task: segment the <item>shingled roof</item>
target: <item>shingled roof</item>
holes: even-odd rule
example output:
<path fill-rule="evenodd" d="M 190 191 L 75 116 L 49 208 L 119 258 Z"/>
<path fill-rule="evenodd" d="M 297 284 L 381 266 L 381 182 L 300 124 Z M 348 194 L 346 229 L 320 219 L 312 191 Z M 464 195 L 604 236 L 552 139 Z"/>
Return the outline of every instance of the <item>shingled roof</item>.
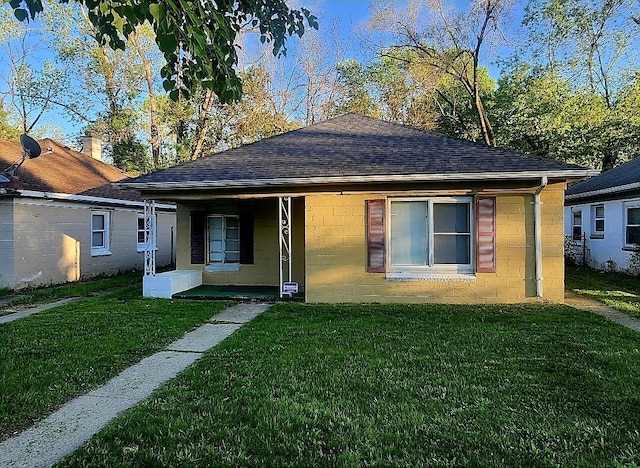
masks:
<path fill-rule="evenodd" d="M 640 190 L 640 156 L 628 162 L 605 172 L 600 175 L 576 184 L 568 188 L 566 192 L 566 196 L 567 200 L 574 200 L 601 195 L 610 195 L 616 193 L 620 193 Z"/>
<path fill-rule="evenodd" d="M 139 194 L 135 191 L 122 190 L 112 186 L 111 183 L 126 180 L 127 176 L 115 167 L 97 160 L 91 157 L 62 145 L 51 139 L 44 139 L 40 143 L 44 153 L 48 147 L 53 148 L 53 153 L 45 154 L 36 159 L 26 159 L 14 177 L 4 172 L 4 177 L 0 179 L 0 189 L 16 194 L 22 194 L 26 191 L 80 195 L 136 201 L 140 200 Z M 0 139 L 0 174 L 11 165 L 20 160 L 22 153 L 22 147 L 18 141 Z"/>
<path fill-rule="evenodd" d="M 152 190 L 176 190 L 192 188 L 214 188 L 276 186 L 341 183 L 449 180 L 483 180 L 487 179 L 552 177 L 565 178 L 582 178 L 597 173 L 580 167 L 507 151 L 354 114 L 346 114 L 326 121 L 160 171 L 129 180 L 119 185 Z"/>

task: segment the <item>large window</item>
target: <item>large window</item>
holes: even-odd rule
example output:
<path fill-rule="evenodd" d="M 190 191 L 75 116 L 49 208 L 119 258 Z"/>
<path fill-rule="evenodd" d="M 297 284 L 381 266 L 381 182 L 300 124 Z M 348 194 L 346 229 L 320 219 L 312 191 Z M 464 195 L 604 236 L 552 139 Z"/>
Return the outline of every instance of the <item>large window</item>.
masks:
<path fill-rule="evenodd" d="M 640 247 L 640 203 L 635 203 L 630 205 L 625 205 L 625 243 L 627 247 L 636 248 Z"/>
<path fill-rule="evenodd" d="M 92 256 L 106 255 L 110 255 L 110 213 L 106 211 L 92 211 L 91 216 L 91 252 Z"/>
<path fill-rule="evenodd" d="M 390 263 L 393 271 L 426 271 L 433 270 L 457 272 L 472 272 L 472 211 L 470 198 L 447 198 L 436 197 L 416 199 L 395 199 L 390 202 Z"/>
<path fill-rule="evenodd" d="M 213 215 L 208 217 L 208 264 L 222 266 L 224 265 L 237 266 L 240 260 L 239 247 L 240 240 L 239 233 L 239 217 L 236 215 Z"/>
<path fill-rule="evenodd" d="M 603 204 L 593 205 L 591 208 L 591 225 L 592 229 L 591 236 L 593 238 L 603 238 L 605 231 L 605 208 Z"/>

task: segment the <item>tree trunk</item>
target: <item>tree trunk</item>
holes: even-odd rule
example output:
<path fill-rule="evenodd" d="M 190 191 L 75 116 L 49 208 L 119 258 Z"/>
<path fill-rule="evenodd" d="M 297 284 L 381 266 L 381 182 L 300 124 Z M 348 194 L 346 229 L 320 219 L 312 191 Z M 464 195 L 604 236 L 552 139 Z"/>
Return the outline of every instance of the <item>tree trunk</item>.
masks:
<path fill-rule="evenodd" d="M 189 159 L 194 160 L 201 156 L 202 150 L 210 125 L 210 114 L 215 102 L 215 95 L 212 90 L 208 89 L 205 92 L 204 98 L 200 108 L 196 131 L 196 136 L 194 145 Z"/>

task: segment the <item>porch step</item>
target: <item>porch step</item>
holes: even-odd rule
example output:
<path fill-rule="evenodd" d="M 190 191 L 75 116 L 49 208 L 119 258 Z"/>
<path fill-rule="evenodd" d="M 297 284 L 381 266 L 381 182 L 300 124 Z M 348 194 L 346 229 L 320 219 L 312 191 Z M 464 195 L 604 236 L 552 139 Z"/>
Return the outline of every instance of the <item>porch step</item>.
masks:
<path fill-rule="evenodd" d="M 165 298 L 170 299 L 173 295 L 196 287 L 202 284 L 202 271 L 198 270 L 175 270 L 157 274 L 154 276 L 144 276 L 143 281 L 143 297 Z"/>

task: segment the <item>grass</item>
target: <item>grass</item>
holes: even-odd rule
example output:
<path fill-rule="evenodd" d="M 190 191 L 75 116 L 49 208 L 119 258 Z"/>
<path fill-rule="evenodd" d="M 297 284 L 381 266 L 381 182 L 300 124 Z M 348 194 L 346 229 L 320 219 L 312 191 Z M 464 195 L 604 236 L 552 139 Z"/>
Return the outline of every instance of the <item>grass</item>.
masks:
<path fill-rule="evenodd" d="M 566 275 L 566 288 L 579 294 L 584 295 L 603 303 L 610 307 L 636 317 L 640 319 L 640 277 L 611 272 L 602 272 L 594 270 L 582 268 L 568 268 Z"/>
<path fill-rule="evenodd" d="M 141 299 L 139 286 L 130 286 L 129 288 L 86 299 L 8 323 L 0 325 L 0 440 L 8 437 L 54 411 L 61 404 L 104 383 L 128 366 L 157 351 L 211 317 L 227 304 L 216 302 L 188 302 Z"/>
<path fill-rule="evenodd" d="M 92 466 L 516 466 L 632 466 L 640 464 L 640 392 L 640 358 L 638 334 L 598 317 L 566 306 L 339 306 L 280 303 L 235 333 L 143 403 L 112 422 L 91 441 L 57 465 L 61 467 Z"/>
<path fill-rule="evenodd" d="M 138 271 L 133 271 L 112 276 L 63 284 L 64 285 L 26 289 L 15 292 L 5 289 L 0 290 L 0 297 L 10 294 L 16 294 L 17 296 L 6 304 L 0 305 L 0 315 L 5 315 L 12 312 L 12 310 L 6 310 L 17 305 L 23 306 L 40 304 L 46 302 L 51 302 L 72 297 L 85 297 L 97 292 L 139 283 L 142 281 L 142 273 Z"/>

